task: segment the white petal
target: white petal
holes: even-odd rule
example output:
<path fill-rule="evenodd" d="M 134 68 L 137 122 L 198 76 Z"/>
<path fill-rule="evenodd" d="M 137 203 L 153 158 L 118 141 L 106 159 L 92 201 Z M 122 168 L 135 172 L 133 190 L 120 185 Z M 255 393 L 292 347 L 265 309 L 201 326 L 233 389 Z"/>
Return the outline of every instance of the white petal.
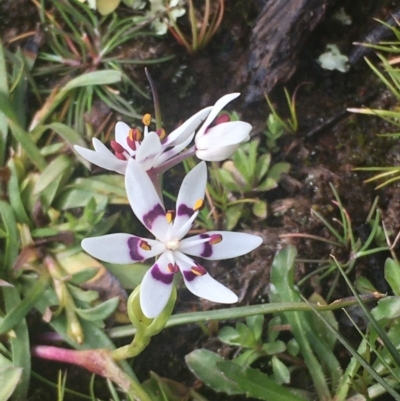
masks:
<path fill-rule="evenodd" d="M 166 266 L 168 263 L 168 259 L 162 255 L 153 266 L 146 273 L 142 281 L 140 289 L 140 302 L 143 313 L 149 318 L 155 318 L 163 311 L 170 297 L 173 285 L 173 278 L 174 274 L 170 274 L 166 273 Z"/>
<path fill-rule="evenodd" d="M 231 101 L 236 98 L 241 94 L 239 93 L 233 93 L 224 96 L 217 101 L 213 107 L 211 111 L 206 120 L 196 135 L 196 139 L 199 137 L 203 136 L 205 132 L 208 127 L 217 116 L 219 113 L 225 106 L 227 104 Z"/>
<path fill-rule="evenodd" d="M 115 156 L 114 155 L 99 139 L 95 138 L 93 138 L 92 141 L 93 146 L 95 151 L 102 154 L 111 156 Z"/>
<path fill-rule="evenodd" d="M 235 145 L 232 145 L 224 147 L 212 148 L 205 150 L 198 150 L 196 151 L 196 155 L 200 160 L 209 161 L 222 161 L 227 159 L 238 149 L 239 145 L 239 144 Z"/>
<path fill-rule="evenodd" d="M 252 128 L 251 124 L 241 121 L 233 121 L 219 124 L 211 128 L 201 137 L 197 136 L 195 141 L 197 149 L 202 150 L 221 147 L 238 144 L 244 141 L 249 139 L 249 134 Z"/>
<path fill-rule="evenodd" d="M 169 134 L 164 143 L 165 147 L 175 146 L 181 143 L 191 136 L 197 128 L 211 111 L 213 107 L 208 107 L 201 110 L 192 116 L 176 129 Z"/>
<path fill-rule="evenodd" d="M 121 174 L 125 174 L 127 162 L 119 159 L 107 149 L 108 153 L 104 152 L 104 148 L 101 152 L 89 150 L 89 149 L 76 145 L 75 144 L 74 148 L 80 155 L 93 164 L 108 170 L 115 171 Z"/>
<path fill-rule="evenodd" d="M 166 219 L 166 215 L 163 203 L 160 199 L 152 182 L 147 173 L 143 170 L 138 162 L 133 159 L 129 159 L 125 180 L 125 186 L 128 198 L 133 211 L 137 217 L 145 226 L 150 231 L 159 239 L 162 241 L 165 237 L 169 225 Z"/>
<path fill-rule="evenodd" d="M 136 153 L 136 160 L 140 163 L 142 168 L 147 171 L 153 167 L 155 159 L 161 152 L 161 144 L 160 139 L 156 132 L 152 131 L 147 134 L 140 145 Z"/>
<path fill-rule="evenodd" d="M 173 157 L 178 154 L 192 141 L 194 134 L 193 132 L 193 134 L 189 136 L 186 140 L 178 145 L 176 145 L 160 154 L 157 158 L 156 163 L 154 167 L 160 166 L 161 165 Z M 164 143 L 162 146 L 163 146 L 164 149 Z"/>
<path fill-rule="evenodd" d="M 184 278 L 185 283 L 188 289 L 195 295 L 213 302 L 219 303 L 223 303 L 227 304 L 236 303 L 238 299 L 237 295 L 232 291 L 214 279 L 213 279 L 208 273 L 202 276 L 197 276 L 191 281 L 189 281 Z"/>
<path fill-rule="evenodd" d="M 207 167 L 205 162 L 201 162 L 186 175 L 181 185 L 177 199 L 176 206 L 176 214 L 173 228 L 174 236 L 180 239 L 188 232 L 191 227 L 189 224 L 184 231 L 181 230 L 186 222 L 191 218 L 194 213 L 193 208 L 198 200 L 203 200 L 205 195 L 205 191 L 207 180 Z"/>
<path fill-rule="evenodd" d="M 164 245 L 154 240 L 143 239 L 129 234 L 118 233 L 103 236 L 88 238 L 84 239 L 81 243 L 82 248 L 89 254 L 94 257 L 103 261 L 111 263 L 124 264 L 134 263 L 140 261 L 153 257 L 164 251 Z M 139 241 L 143 240 L 151 246 L 151 250 L 146 251 L 137 246 Z"/>
<path fill-rule="evenodd" d="M 127 138 L 129 134 L 130 128 L 131 130 L 130 126 L 123 122 L 120 121 L 116 123 L 115 130 L 115 141 L 125 148 L 127 147 Z"/>
<path fill-rule="evenodd" d="M 252 234 L 231 232 L 227 231 L 213 231 L 187 238 L 180 241 L 179 251 L 194 256 L 198 256 L 210 260 L 222 260 L 237 257 L 248 253 L 260 246 L 263 241 L 261 237 Z M 221 235 L 223 240 L 217 244 L 211 245 L 207 242 L 203 243 L 199 243 L 201 239 L 214 234 Z"/>
<path fill-rule="evenodd" d="M 181 270 L 187 288 L 195 295 L 213 302 L 230 304 L 238 301 L 237 295 L 232 291 L 214 279 L 207 273 L 201 276 L 194 275 L 190 270 L 191 266 L 187 261 L 184 261 L 177 257 L 177 263 Z"/>

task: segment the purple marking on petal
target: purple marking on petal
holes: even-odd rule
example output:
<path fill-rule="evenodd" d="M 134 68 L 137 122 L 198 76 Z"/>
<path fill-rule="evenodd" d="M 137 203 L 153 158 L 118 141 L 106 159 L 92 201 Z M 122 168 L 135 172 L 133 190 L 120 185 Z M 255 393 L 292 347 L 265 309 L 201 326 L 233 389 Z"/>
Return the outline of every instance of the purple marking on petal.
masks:
<path fill-rule="evenodd" d="M 151 270 L 151 274 L 154 279 L 168 285 L 172 283 L 174 275 L 174 273 L 166 274 L 162 272 L 157 264 L 155 264 Z"/>
<path fill-rule="evenodd" d="M 195 274 L 191 271 L 186 270 L 182 272 L 184 273 L 183 274 L 186 280 L 190 282 L 194 280 L 195 278 L 199 277 L 199 276 Z"/>
<path fill-rule="evenodd" d="M 212 245 L 209 243 L 211 242 L 205 242 L 201 245 L 203 245 L 203 250 L 200 255 L 202 257 L 210 257 L 212 254 Z M 200 238 L 210 238 L 210 235 L 206 234 L 202 234 L 201 233 Z"/>
<path fill-rule="evenodd" d="M 142 242 L 141 238 L 136 237 L 132 237 L 128 239 L 128 244 L 130 256 L 134 261 L 141 261 L 145 259 L 140 253 L 140 247 L 139 247 L 141 240 Z"/>
<path fill-rule="evenodd" d="M 165 216 L 165 212 L 162 207 L 161 204 L 157 204 L 157 205 L 143 216 L 143 222 L 146 227 L 150 229 L 151 229 L 154 222 L 159 216 Z"/>
<path fill-rule="evenodd" d="M 194 212 L 193 208 L 191 208 L 184 204 L 180 204 L 178 209 L 177 212 L 177 213 L 179 216 L 186 215 L 189 217 L 191 217 L 192 216 Z"/>

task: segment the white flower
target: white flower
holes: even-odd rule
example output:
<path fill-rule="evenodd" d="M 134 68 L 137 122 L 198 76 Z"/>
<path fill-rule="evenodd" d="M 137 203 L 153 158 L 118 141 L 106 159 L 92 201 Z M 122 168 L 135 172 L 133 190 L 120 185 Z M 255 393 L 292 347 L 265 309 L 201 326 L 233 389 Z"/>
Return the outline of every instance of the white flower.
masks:
<path fill-rule="evenodd" d="M 74 146 L 75 150 L 83 157 L 92 163 L 105 169 L 117 172 L 121 174 L 125 174 L 129 158 L 135 158 L 146 171 L 158 167 L 179 153 L 192 141 L 195 130 L 212 110 L 212 107 L 207 107 L 195 114 L 175 130 L 168 135 L 164 140 L 162 137 L 162 132 L 148 131 L 149 122 L 145 124 L 143 135 L 139 129 L 132 129 L 126 124 L 122 122 L 117 123 L 115 129 L 115 141 L 111 141 L 112 152 L 97 138 L 92 139 L 94 151 L 77 145 Z"/>
<path fill-rule="evenodd" d="M 233 292 L 211 277 L 204 267 L 187 255 L 195 256 L 210 260 L 218 260 L 236 257 L 252 251 L 262 243 L 262 238 L 251 234 L 214 231 L 197 235 L 184 239 L 204 202 L 207 173 L 206 164 L 202 162 L 189 172 L 183 181 L 178 195 L 175 211 L 166 211 L 148 175 L 134 159 L 130 159 L 126 175 L 126 188 L 129 201 L 135 214 L 156 239 L 146 239 L 132 235 L 120 233 L 85 239 L 81 242 L 83 249 L 91 255 L 103 261 L 122 264 L 138 262 L 157 256 L 157 260 L 145 275 L 140 288 L 140 301 L 143 312 L 148 318 L 154 318 L 163 310 L 171 294 L 174 274 L 180 271 L 187 287 L 193 294 L 214 302 L 227 303 L 237 302 L 238 298 Z"/>
<path fill-rule="evenodd" d="M 204 108 L 195 114 L 164 138 L 165 133 L 162 129 L 158 132 L 147 130 L 150 123 L 150 115 L 144 115 L 145 125 L 143 135 L 139 129 L 132 129 L 126 124 L 122 122 L 117 123 L 115 129 L 115 141 L 111 141 L 112 153 L 98 138 L 93 138 L 94 151 L 75 144 L 75 150 L 83 157 L 92 163 L 108 170 L 115 171 L 121 174 L 125 174 L 129 158 L 135 158 L 144 170 L 159 169 L 161 172 L 195 153 L 199 159 L 207 161 L 222 161 L 229 157 L 238 147 L 242 143 L 250 139 L 251 124 L 241 121 L 231 121 L 219 123 L 217 117 L 225 105 L 240 95 L 238 92 L 224 96 L 217 101 L 214 106 Z M 195 134 L 195 145 L 188 153 L 182 153 L 192 140 Z M 183 157 L 177 157 L 180 153 Z M 211 126 L 212 122 L 217 125 Z"/>
<path fill-rule="evenodd" d="M 233 93 L 224 96 L 218 100 L 207 117 L 207 118 L 197 133 L 195 137 L 196 155 L 199 159 L 207 161 L 221 161 L 230 157 L 240 144 L 250 139 L 250 133 L 252 126 L 246 122 L 240 121 L 232 121 L 220 123 L 210 127 L 210 125 L 216 118 L 218 114 L 225 105 L 240 95 L 239 93 Z"/>

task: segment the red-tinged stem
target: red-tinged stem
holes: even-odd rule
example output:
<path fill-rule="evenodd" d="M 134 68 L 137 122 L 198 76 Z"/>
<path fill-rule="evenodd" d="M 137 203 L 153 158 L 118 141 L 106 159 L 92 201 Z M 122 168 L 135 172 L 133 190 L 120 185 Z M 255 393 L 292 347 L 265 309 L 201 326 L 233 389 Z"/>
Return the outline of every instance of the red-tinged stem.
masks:
<path fill-rule="evenodd" d="M 82 367 L 96 374 L 109 379 L 118 385 L 133 399 L 139 401 L 151 401 L 150 397 L 143 389 L 140 384 L 134 380 L 124 372 L 119 367 L 112 357 L 111 351 L 107 349 L 79 350 L 66 349 L 52 346 L 37 345 L 32 347 L 31 351 L 32 355 L 44 359 L 67 363 Z"/>

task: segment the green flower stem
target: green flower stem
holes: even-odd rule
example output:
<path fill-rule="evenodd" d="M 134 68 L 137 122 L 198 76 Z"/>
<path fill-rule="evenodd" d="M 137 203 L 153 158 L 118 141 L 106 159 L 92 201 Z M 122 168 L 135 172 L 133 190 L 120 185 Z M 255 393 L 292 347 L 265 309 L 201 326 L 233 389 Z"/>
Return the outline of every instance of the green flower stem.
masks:
<path fill-rule="evenodd" d="M 121 347 L 115 350 L 111 351 L 112 358 L 116 361 L 134 357 L 140 354 L 147 346 L 150 343 L 151 337 L 147 336 L 141 335 L 136 334 L 134 339 L 131 344 Z"/>
<path fill-rule="evenodd" d="M 231 320 L 243 318 L 250 316 L 278 313 L 292 311 L 311 311 L 314 309 L 318 311 L 329 311 L 343 308 L 359 303 L 355 297 L 349 297 L 337 300 L 327 305 L 322 305 L 314 304 L 313 306 L 309 305 L 304 302 L 288 302 L 270 303 L 232 308 L 228 308 L 201 312 L 177 314 L 170 317 L 164 328 L 215 320 L 219 321 L 224 320 Z M 112 338 L 119 338 L 131 336 L 136 333 L 136 329 L 130 325 L 113 328 L 107 331 L 108 335 Z M 366 302 L 375 301 L 385 296 L 378 293 L 360 295 L 362 300 Z"/>

